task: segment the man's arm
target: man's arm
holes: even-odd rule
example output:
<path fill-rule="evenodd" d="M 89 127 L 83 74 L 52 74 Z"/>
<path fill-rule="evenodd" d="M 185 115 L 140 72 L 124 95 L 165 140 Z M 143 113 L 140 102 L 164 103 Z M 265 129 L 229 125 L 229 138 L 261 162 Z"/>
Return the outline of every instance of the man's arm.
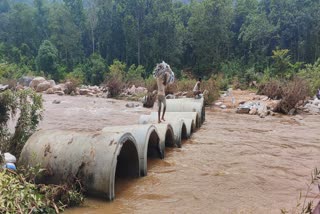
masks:
<path fill-rule="evenodd" d="M 166 72 L 163 76 L 163 85 L 165 85 L 166 87 L 167 81 L 167 74 Z"/>

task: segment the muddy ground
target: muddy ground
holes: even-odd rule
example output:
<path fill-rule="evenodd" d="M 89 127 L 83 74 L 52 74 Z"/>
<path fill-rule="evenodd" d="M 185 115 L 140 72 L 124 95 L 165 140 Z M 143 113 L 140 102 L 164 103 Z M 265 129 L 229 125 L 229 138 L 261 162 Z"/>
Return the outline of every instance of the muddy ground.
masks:
<path fill-rule="evenodd" d="M 149 160 L 148 176 L 142 178 L 126 181 L 117 181 L 116 198 L 113 202 L 107 202 L 95 199 L 87 199 L 83 207 L 68 210 L 67 213 L 206 213 L 280 213 L 281 208 L 291 209 L 296 206 L 300 192 L 304 193 L 306 186 L 310 179 L 310 174 L 314 167 L 320 167 L 320 116 L 314 115 L 302 115 L 302 117 L 276 116 L 262 119 L 256 116 L 234 114 L 234 109 L 222 110 L 207 108 L 206 123 L 180 148 L 168 149 L 164 160 Z M 151 111 L 141 108 L 129 109 L 125 107 L 126 102 L 99 98 L 75 97 L 59 97 L 54 96 L 44 96 L 46 110 L 40 128 L 45 129 L 99 130 L 105 126 L 127 124 L 136 124 L 140 114 L 147 113 Z M 51 104 L 54 99 L 61 100 L 61 104 Z M 313 197 L 316 191 L 308 196 Z"/>

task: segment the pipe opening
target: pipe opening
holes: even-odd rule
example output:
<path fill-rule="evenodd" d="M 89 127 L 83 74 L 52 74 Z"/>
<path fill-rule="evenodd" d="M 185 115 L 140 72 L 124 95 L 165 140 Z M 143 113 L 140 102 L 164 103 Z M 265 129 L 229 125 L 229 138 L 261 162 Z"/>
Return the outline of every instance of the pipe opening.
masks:
<path fill-rule="evenodd" d="M 174 140 L 174 136 L 172 130 L 168 129 L 166 132 L 165 141 L 165 146 L 168 147 L 174 147 L 175 145 Z"/>
<path fill-rule="evenodd" d="M 199 117 L 197 113 L 196 122 L 196 127 L 199 128 L 200 128 L 200 126 Z"/>
<path fill-rule="evenodd" d="M 183 122 L 181 132 L 181 139 L 184 140 L 188 139 L 187 135 L 187 131 L 186 126 Z"/>
<path fill-rule="evenodd" d="M 205 106 L 204 103 L 202 108 L 201 115 L 201 121 L 202 119 L 201 123 L 203 123 L 205 120 Z"/>
<path fill-rule="evenodd" d="M 132 141 L 128 140 L 123 144 L 120 153 L 117 158 L 116 177 L 119 178 L 134 178 L 139 177 L 139 159 L 137 150 L 134 143 Z"/>
<path fill-rule="evenodd" d="M 149 138 L 148 145 L 147 157 L 150 158 L 158 158 L 160 157 L 161 159 L 161 154 L 159 146 L 159 142 L 160 140 L 158 134 L 157 135 L 156 131 L 153 131 L 150 136 Z"/>
<path fill-rule="evenodd" d="M 195 123 L 194 125 L 194 120 L 192 120 L 191 125 L 191 133 L 195 132 L 194 131 Z"/>

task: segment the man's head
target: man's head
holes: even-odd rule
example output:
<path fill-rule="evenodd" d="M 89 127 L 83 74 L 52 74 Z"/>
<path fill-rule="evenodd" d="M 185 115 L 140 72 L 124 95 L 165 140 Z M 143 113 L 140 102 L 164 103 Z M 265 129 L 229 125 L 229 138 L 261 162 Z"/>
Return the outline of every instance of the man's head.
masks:
<path fill-rule="evenodd" d="M 202 78 L 199 78 L 198 81 L 201 82 L 202 80 Z"/>

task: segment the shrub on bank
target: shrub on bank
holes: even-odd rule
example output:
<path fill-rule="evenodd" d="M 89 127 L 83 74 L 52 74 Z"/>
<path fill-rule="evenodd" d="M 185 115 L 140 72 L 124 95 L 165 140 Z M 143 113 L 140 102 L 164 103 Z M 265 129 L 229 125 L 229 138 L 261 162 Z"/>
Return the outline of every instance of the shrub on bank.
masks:
<path fill-rule="evenodd" d="M 310 64 L 306 65 L 305 69 L 302 69 L 299 73 L 298 75 L 302 78 L 306 80 L 308 82 L 310 89 L 311 95 L 315 94 L 317 90 L 320 86 L 320 58 L 312 65 Z"/>
<path fill-rule="evenodd" d="M 0 213 L 58 213 L 68 206 L 78 205 L 83 202 L 83 197 L 80 191 L 75 191 L 76 187 L 74 184 L 70 185 L 40 185 L 35 184 L 35 177 L 45 171 L 38 167 L 25 169 L 19 168 L 19 172 L 2 169 L 4 162 L 0 152 Z M 34 133 L 41 118 L 42 112 L 42 97 L 31 90 L 26 90 L 15 92 L 8 90 L 0 93 L 0 151 L 5 152 L 9 152 L 18 158 L 24 145 L 30 136 Z M 8 121 L 11 115 L 15 116 L 18 111 L 19 113 L 14 133 L 9 133 Z"/>
<path fill-rule="evenodd" d="M 16 92 L 12 92 L 11 90 L 7 90 L 7 91 L 0 93 L 0 151 L 7 151 L 13 154 L 18 158 L 24 145 L 28 138 L 34 133 L 39 122 L 42 118 L 42 96 L 37 94 L 32 90 L 24 90 Z M 7 123 L 11 115 L 15 116 L 18 111 L 20 112 L 17 122 L 14 133 L 9 133 L 9 127 L 7 127 Z"/>
<path fill-rule="evenodd" d="M 282 84 L 280 80 L 271 80 L 265 83 L 261 83 L 259 86 L 258 90 L 258 94 L 265 95 L 272 99 L 281 99 L 283 95 L 283 91 Z"/>
<path fill-rule="evenodd" d="M 297 77 L 292 80 L 284 83 L 282 91 L 282 99 L 280 103 L 280 111 L 283 113 L 287 114 L 289 113 L 291 109 L 295 108 L 298 102 L 301 101 L 305 100 L 306 98 L 309 94 L 309 87 L 305 79 L 297 78 Z"/>
<path fill-rule="evenodd" d="M 148 92 L 154 92 L 152 91 L 157 90 L 157 83 L 155 78 L 151 75 L 146 79 L 145 80 L 145 87 L 147 88 Z"/>
<path fill-rule="evenodd" d="M 141 65 L 137 66 L 133 64 L 133 65 L 130 66 L 126 75 L 127 84 L 129 85 L 133 85 L 140 86 L 144 85 L 144 81 L 143 77 L 145 74 L 145 68 L 142 66 Z"/>
<path fill-rule="evenodd" d="M 79 205 L 83 202 L 84 198 L 81 192 L 76 190 L 74 186 L 66 185 L 38 185 L 29 180 L 27 176 L 23 173 L 0 169 L 0 213 L 58 213 L 62 211 L 67 207 Z"/>
<path fill-rule="evenodd" d="M 121 92 L 125 85 L 125 74 L 126 64 L 121 62 L 117 60 L 114 60 L 112 66 L 111 64 L 109 68 L 109 72 L 107 75 L 105 83 L 109 90 L 111 96 L 114 97 L 118 96 Z"/>
<path fill-rule="evenodd" d="M 197 81 L 196 79 L 181 79 L 176 82 L 178 92 L 179 91 L 185 92 L 189 91 L 192 91 Z"/>
<path fill-rule="evenodd" d="M 259 89 L 258 94 L 263 95 L 265 95 L 272 99 L 281 99 L 280 103 L 277 110 L 276 111 L 287 114 L 291 111 L 290 110 L 295 108 L 298 103 L 302 100 L 302 101 L 306 99 L 306 98 L 310 93 L 309 86 L 306 80 L 303 79 L 298 77 L 294 77 L 293 79 L 289 80 L 271 80 L 268 82 L 260 85 Z"/>
<path fill-rule="evenodd" d="M 207 90 L 207 94 L 203 94 L 205 95 L 205 104 L 207 105 L 211 105 L 214 101 L 218 99 L 220 94 L 219 93 L 219 84 L 213 76 L 212 76 L 207 80 L 205 82 L 204 80 L 202 85 L 203 85 L 201 90 Z"/>

